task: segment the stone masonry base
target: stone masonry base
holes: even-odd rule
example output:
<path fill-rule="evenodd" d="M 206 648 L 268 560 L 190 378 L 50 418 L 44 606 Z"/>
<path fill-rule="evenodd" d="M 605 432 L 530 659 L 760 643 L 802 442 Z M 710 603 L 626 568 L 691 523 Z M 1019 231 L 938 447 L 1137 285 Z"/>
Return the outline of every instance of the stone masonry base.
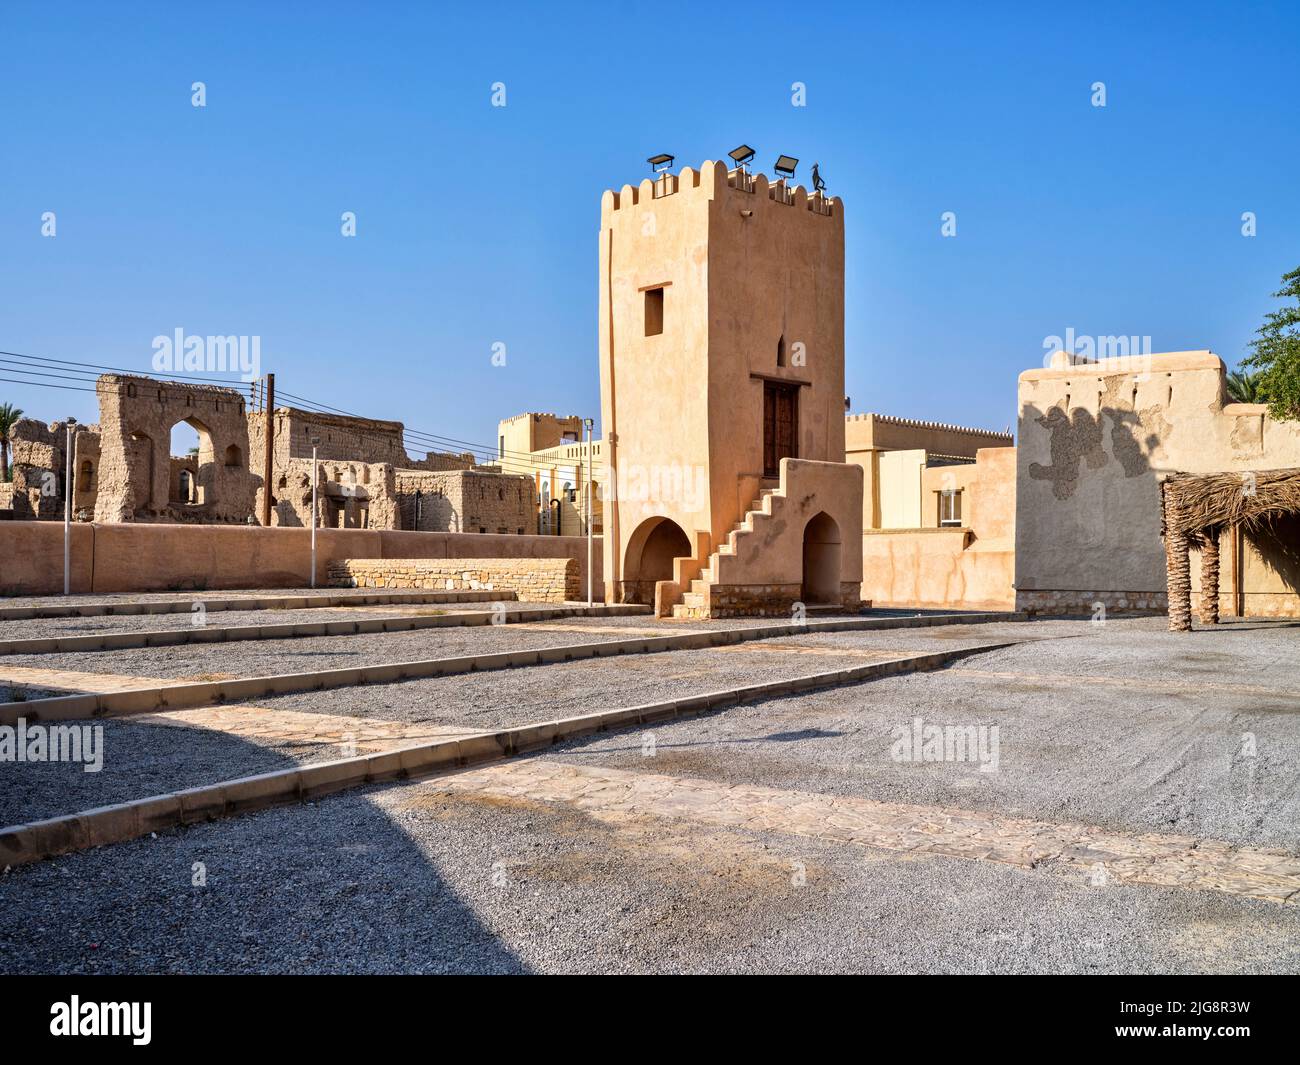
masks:
<path fill-rule="evenodd" d="M 683 608 L 675 615 L 702 618 L 746 617 L 751 616 L 792 617 L 797 603 L 802 603 L 803 589 L 801 584 L 715 585 L 708 586 L 706 606 Z M 860 585 L 845 581 L 841 586 L 840 607 L 847 611 L 855 611 L 861 606 Z"/>
<path fill-rule="evenodd" d="M 1098 611 L 1099 603 L 1107 613 L 1145 612 L 1165 612 L 1168 607 L 1167 593 L 1163 592 L 1144 591 L 1018 590 L 1016 594 L 1016 609 L 1040 614 L 1057 615 L 1092 615 Z"/>
<path fill-rule="evenodd" d="M 442 589 L 451 590 L 498 590 L 514 592 L 520 601 L 557 603 L 583 599 L 577 560 L 572 558 L 511 559 L 507 558 L 469 559 L 351 559 L 331 562 L 328 569 L 328 584 L 333 587 Z"/>

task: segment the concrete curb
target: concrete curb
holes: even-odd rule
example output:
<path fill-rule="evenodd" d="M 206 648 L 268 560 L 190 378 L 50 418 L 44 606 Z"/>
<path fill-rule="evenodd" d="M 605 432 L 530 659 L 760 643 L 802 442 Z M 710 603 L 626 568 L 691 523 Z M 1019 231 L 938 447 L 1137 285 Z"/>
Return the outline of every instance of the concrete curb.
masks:
<path fill-rule="evenodd" d="M 880 619 L 854 619 L 700 631 L 662 637 L 645 637 L 431 660 L 423 660 L 219 681 L 181 683 L 103 693 L 87 693 L 0 704 L 0 725 L 14 725 L 20 717 L 32 723 L 148 713 L 164 709 L 185 709 L 226 701 L 254 699 L 292 692 L 311 691 L 539 665 L 605 656 L 714 648 L 738 643 L 819 632 L 871 630 L 1025 619 L 1019 614 L 968 615 L 964 614 Z"/>
<path fill-rule="evenodd" d="M 355 621 L 307 622 L 242 626 L 195 626 L 188 629 L 97 633 L 83 635 L 40 637 L 0 642 L 0 657 L 8 655 L 98 651 L 205 643 L 217 643 L 250 640 L 349 635 L 420 630 L 431 628 L 485 625 L 493 623 L 493 615 L 488 611 L 421 617 L 397 617 Z M 578 616 L 601 617 L 650 615 L 651 607 L 601 604 L 596 606 L 560 606 L 525 609 L 517 607 L 504 611 L 502 623 L 516 623 Z"/>
<path fill-rule="evenodd" d="M 72 617 L 126 616 L 191 612 L 195 602 L 202 602 L 207 611 L 235 610 L 308 609 L 323 607 L 436 603 L 472 603 L 517 600 L 513 590 L 467 590 L 374 592 L 362 595 L 319 594 L 218 598 L 204 599 L 201 592 L 187 598 L 153 601 L 0 608 L 0 621 L 25 620 Z"/>
<path fill-rule="evenodd" d="M 88 810 L 56 818 L 0 829 L 0 866 L 22 865 L 93 847 L 126 841 L 155 832 L 319 797 L 335 792 L 378 782 L 418 778 L 541 749 L 592 733 L 690 716 L 748 702 L 867 681 L 893 675 L 937 669 L 962 658 L 1015 645 L 1015 640 L 890 660 L 842 670 L 712 692 L 669 701 L 530 724 L 511 729 L 302 766 Z"/>

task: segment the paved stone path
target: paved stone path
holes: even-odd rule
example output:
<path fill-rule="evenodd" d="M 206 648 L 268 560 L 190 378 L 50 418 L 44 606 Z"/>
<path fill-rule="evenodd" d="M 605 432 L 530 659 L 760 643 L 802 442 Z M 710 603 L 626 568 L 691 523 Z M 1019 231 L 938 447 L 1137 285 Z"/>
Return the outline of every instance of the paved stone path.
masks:
<path fill-rule="evenodd" d="M 1088 877 L 1095 884 L 1143 884 L 1213 891 L 1282 903 L 1295 901 L 1300 889 L 1300 859 L 1285 852 L 1234 846 L 1218 841 L 1152 833 L 1130 834 L 1078 824 L 1058 824 L 950 808 L 902 804 L 604 768 L 571 765 L 536 756 L 431 780 L 418 788 L 452 795 L 566 804 L 608 822 L 646 816 L 683 819 L 707 825 L 786 833 L 864 847 L 1005 863 L 1027 869 L 1059 870 Z"/>
<path fill-rule="evenodd" d="M 168 680 L 148 677 L 21 667 L 6 665 L 0 668 L 0 684 L 29 686 L 35 688 L 74 692 L 108 693 L 158 685 L 169 685 L 177 683 L 176 679 Z"/>
<path fill-rule="evenodd" d="M 340 757 L 385 751 L 396 747 L 471 736 L 480 732 L 462 727 L 403 723 L 376 719 L 262 708 L 240 704 L 233 706 L 216 706 L 143 715 L 131 719 L 131 724 L 209 729 L 260 742 L 316 744 L 335 743 L 341 746 Z"/>
<path fill-rule="evenodd" d="M 875 660 L 917 656 L 933 652 L 890 648 L 886 650 L 842 647 L 837 646 L 815 647 L 782 643 L 774 641 L 763 641 L 715 648 L 718 652 L 735 653 L 774 653 L 838 657 L 856 657 Z"/>

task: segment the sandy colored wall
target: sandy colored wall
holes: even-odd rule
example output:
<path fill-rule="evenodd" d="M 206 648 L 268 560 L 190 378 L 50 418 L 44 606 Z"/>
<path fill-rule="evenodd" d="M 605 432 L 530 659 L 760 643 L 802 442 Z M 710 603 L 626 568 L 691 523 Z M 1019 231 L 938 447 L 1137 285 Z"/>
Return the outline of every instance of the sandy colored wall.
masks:
<path fill-rule="evenodd" d="M 1014 604 L 1014 551 L 1003 545 L 982 545 L 972 541 L 970 530 L 963 528 L 944 529 L 868 530 L 863 535 L 863 574 L 862 597 L 879 607 L 898 606 L 963 609 L 1011 609 Z"/>
<path fill-rule="evenodd" d="M 700 559 L 719 544 L 758 494 L 763 472 L 763 377 L 798 385 L 797 450 L 800 459 L 843 461 L 843 213 L 839 200 L 811 202 L 803 188 L 792 189 L 789 203 L 771 197 L 766 177 L 756 175 L 751 192 L 732 187 L 724 164 L 706 161 L 698 171 L 688 167 L 658 186 L 650 180 L 603 194 L 600 239 L 600 356 L 604 442 L 609 469 L 617 473 L 617 501 L 606 492 L 606 569 L 612 580 L 637 580 L 635 561 L 623 573 L 629 546 L 648 522 L 664 516 L 679 525 Z M 646 290 L 663 287 L 663 332 L 645 336 Z M 777 366 L 781 338 L 787 351 L 786 366 Z M 685 490 L 656 490 L 663 483 L 686 486 Z M 789 561 L 787 576 L 799 573 L 797 559 Z"/>
<path fill-rule="evenodd" d="M 944 607 L 962 609 L 1011 609 L 1014 605 L 1016 483 L 1016 448 L 992 447 L 977 450 L 974 464 L 926 468 L 922 473 L 922 507 L 924 528 L 863 530 L 863 598 L 879 606 Z M 938 528 L 934 493 L 949 486 L 963 491 L 963 528 Z"/>
<path fill-rule="evenodd" d="M 851 460 L 854 453 L 873 449 L 887 451 L 919 449 L 942 456 L 974 458 L 979 449 L 1011 446 L 1014 442 L 1010 434 L 941 423 L 914 420 L 873 413 L 858 414 L 845 417 L 845 444 Z"/>
<path fill-rule="evenodd" d="M 921 450 L 883 452 L 879 454 L 876 487 L 880 517 L 880 529 L 912 529 L 925 525 L 922 514 L 922 475 L 925 469 L 926 453 Z"/>
<path fill-rule="evenodd" d="M 73 526 L 73 593 L 96 593 L 193 589 L 279 588 L 306 587 L 310 580 L 310 529 L 124 523 L 105 525 L 77 524 Z M 380 530 L 319 529 L 317 583 L 323 587 L 329 562 L 349 558 L 575 558 L 585 589 L 587 548 L 585 538 L 409 532 Z M 0 534 L 0 595 L 53 595 L 63 593 L 63 526 L 52 522 L 2 522 Z M 596 595 L 601 596 L 600 538 L 594 540 Z"/>
<path fill-rule="evenodd" d="M 1160 530 L 1159 477 L 1167 472 L 1210 473 L 1300 467 L 1300 423 L 1272 421 L 1263 406 L 1228 403 L 1222 361 L 1210 351 L 1170 353 L 1070 366 L 1059 360 L 1051 368 L 1028 371 L 1020 376 L 1017 488 L 1016 587 L 1022 607 L 1088 613 L 1094 604 L 1146 603 L 1161 609 L 1165 592 L 1165 562 Z"/>

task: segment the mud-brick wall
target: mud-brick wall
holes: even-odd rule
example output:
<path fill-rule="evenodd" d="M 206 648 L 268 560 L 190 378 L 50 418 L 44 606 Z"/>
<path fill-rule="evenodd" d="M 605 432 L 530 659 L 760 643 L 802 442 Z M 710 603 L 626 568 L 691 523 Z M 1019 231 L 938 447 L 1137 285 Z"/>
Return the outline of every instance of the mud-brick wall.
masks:
<path fill-rule="evenodd" d="M 572 558 L 500 559 L 346 559 L 332 562 L 328 569 L 329 585 L 336 587 L 457 590 L 490 589 L 514 592 L 521 601 L 560 603 L 583 597 L 577 560 Z"/>

